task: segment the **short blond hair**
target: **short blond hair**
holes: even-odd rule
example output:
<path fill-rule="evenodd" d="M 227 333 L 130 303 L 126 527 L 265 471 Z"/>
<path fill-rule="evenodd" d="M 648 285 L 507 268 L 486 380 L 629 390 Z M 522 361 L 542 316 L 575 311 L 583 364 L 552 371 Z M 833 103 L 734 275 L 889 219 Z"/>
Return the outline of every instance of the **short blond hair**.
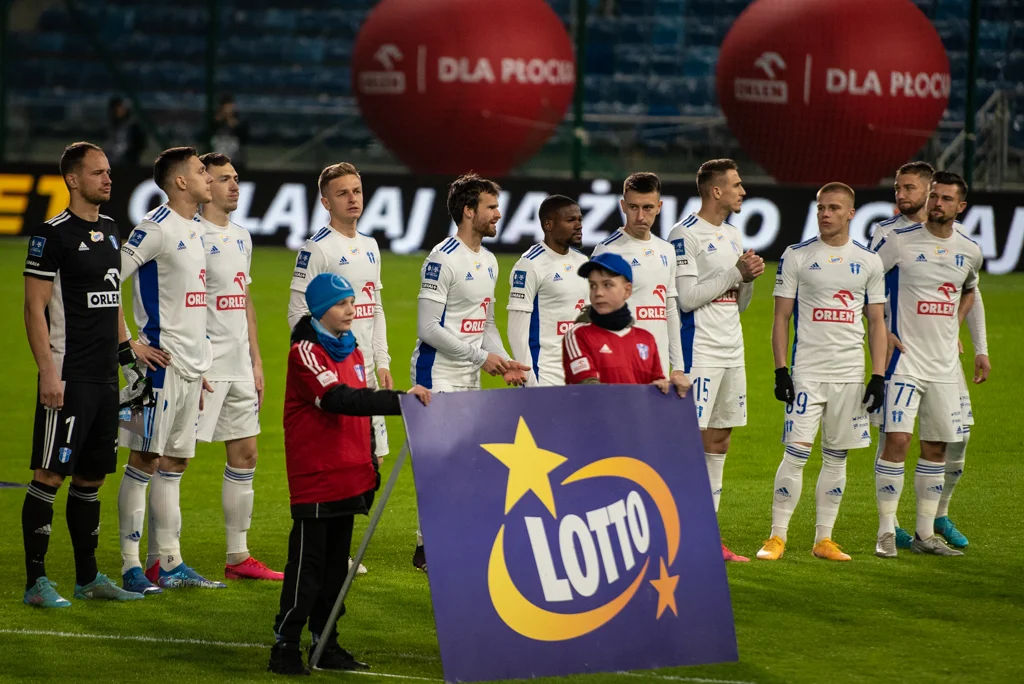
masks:
<path fill-rule="evenodd" d="M 823 186 L 818 192 L 816 196 L 819 197 L 823 194 L 831 192 L 846 194 L 850 199 L 852 204 L 855 204 L 855 191 L 849 186 L 841 182 L 830 182 Z"/>
<path fill-rule="evenodd" d="M 349 175 L 354 175 L 361 178 L 360 174 L 354 165 L 348 162 L 341 162 L 325 167 L 319 176 L 318 185 L 321 195 L 324 195 L 326 188 L 332 180 Z"/>

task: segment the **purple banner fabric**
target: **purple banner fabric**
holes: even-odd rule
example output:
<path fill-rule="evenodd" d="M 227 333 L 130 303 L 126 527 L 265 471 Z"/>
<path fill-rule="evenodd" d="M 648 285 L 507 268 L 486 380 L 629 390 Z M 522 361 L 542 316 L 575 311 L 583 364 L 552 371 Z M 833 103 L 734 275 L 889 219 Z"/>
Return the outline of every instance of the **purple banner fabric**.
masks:
<path fill-rule="evenodd" d="M 412 457 L 445 681 L 473 681 L 643 669 L 732 661 L 738 658 L 730 597 L 693 401 L 643 386 L 579 386 L 436 394 L 430 408 L 404 397 L 402 405 Z"/>

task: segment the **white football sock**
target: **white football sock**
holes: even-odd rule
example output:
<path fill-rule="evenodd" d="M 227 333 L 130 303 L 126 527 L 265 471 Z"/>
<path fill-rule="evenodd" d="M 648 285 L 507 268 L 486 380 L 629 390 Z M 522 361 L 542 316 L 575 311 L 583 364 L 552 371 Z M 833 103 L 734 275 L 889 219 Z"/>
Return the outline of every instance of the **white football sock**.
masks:
<path fill-rule="evenodd" d="M 123 562 L 122 574 L 134 567 L 141 567 L 139 556 L 139 544 L 143 530 L 145 515 L 147 486 L 153 476 L 128 464 L 119 486 L 118 496 L 119 537 Z"/>
<path fill-rule="evenodd" d="M 726 454 L 714 454 L 705 452 L 705 457 L 712 493 L 714 508 L 717 515 L 719 508 L 723 485 L 724 463 L 726 458 Z"/>
<path fill-rule="evenodd" d="M 948 508 L 950 499 L 957 484 L 962 475 L 965 461 L 965 454 L 970 435 L 969 426 L 963 426 L 963 442 L 948 443 L 946 449 L 945 474 L 942 493 L 936 513 L 936 517 L 943 517 L 948 515 Z"/>
<path fill-rule="evenodd" d="M 786 446 L 783 458 L 777 470 L 774 483 L 771 536 L 777 536 L 786 542 L 789 522 L 797 506 L 802 492 L 803 472 L 810 454 L 810 449 L 799 445 L 792 444 Z"/>
<path fill-rule="evenodd" d="M 822 448 L 823 463 L 816 486 L 816 531 L 815 540 L 816 544 L 827 538 L 831 540 L 833 530 L 846 483 L 846 463 L 847 451 Z"/>
<path fill-rule="evenodd" d="M 886 442 L 886 433 L 885 433 L 879 429 L 878 436 L 878 443 L 875 458 L 875 463 L 881 460 L 882 455 Z M 898 517 L 894 516 L 894 527 L 899 527 Z"/>
<path fill-rule="evenodd" d="M 158 470 L 150 496 L 151 520 L 151 534 L 155 540 L 156 547 L 159 553 L 162 571 L 171 571 L 182 563 L 179 540 L 181 524 L 180 497 L 180 482 L 183 474 Z"/>
<path fill-rule="evenodd" d="M 946 467 L 944 462 L 935 462 L 919 459 L 915 471 L 914 485 L 917 498 L 916 534 L 922 540 L 928 539 L 934 535 L 934 522 L 938 506 L 943 490 L 943 481 Z"/>
<path fill-rule="evenodd" d="M 227 546 L 227 564 L 236 565 L 246 560 L 249 556 L 247 545 L 247 531 L 250 525 L 253 508 L 253 481 L 255 468 L 249 469 L 236 468 L 226 465 L 224 471 L 222 493 L 222 503 L 225 522 Z"/>
<path fill-rule="evenodd" d="M 879 525 L 878 536 L 888 533 L 895 533 L 896 519 L 896 513 L 904 483 L 904 476 L 905 468 L 903 463 L 896 463 L 880 459 L 875 463 L 876 496 L 879 518 Z"/>

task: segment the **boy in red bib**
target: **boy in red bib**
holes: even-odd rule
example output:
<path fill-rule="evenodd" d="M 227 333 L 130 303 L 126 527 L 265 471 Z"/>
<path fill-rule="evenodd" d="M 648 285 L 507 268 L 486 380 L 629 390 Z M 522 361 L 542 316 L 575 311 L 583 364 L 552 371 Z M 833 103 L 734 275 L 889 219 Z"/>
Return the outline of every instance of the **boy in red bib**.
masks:
<path fill-rule="evenodd" d="M 674 374 L 673 380 L 665 379 L 655 339 L 650 332 L 636 326 L 626 302 L 632 292 L 632 268 L 622 257 L 614 253 L 607 252 L 596 256 L 578 269 L 579 276 L 588 278 L 591 304 L 578 323 L 567 332 L 563 339 L 563 365 L 567 384 L 654 384 L 665 394 L 673 385 L 682 398 L 688 390 L 691 382 L 682 374 Z"/>
<path fill-rule="evenodd" d="M 400 415 L 399 391 L 367 389 L 363 354 L 357 347 L 351 327 L 355 315 L 354 292 L 348 280 L 336 274 L 323 273 L 311 281 L 304 295 L 311 315 L 304 316 L 293 329 L 288 364 L 284 417 L 285 452 L 293 524 L 280 606 L 274 627 L 277 643 L 273 646 L 268 670 L 281 674 L 310 674 L 303 664 L 299 644 L 301 632 L 307 621 L 315 645 L 321 637 L 330 640 L 317 665 L 321 669 L 348 670 L 367 668 L 337 643 L 337 632 L 322 633 L 346 575 L 355 514 L 367 514 L 380 481 L 371 452 L 371 415 Z M 426 405 L 430 400 L 430 390 L 417 386 L 408 391 Z"/>

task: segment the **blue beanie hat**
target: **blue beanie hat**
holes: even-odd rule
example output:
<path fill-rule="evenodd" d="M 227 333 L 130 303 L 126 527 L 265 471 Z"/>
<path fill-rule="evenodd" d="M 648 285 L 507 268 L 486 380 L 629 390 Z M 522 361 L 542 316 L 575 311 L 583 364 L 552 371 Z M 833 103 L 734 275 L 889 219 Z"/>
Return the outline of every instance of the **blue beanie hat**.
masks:
<path fill-rule="evenodd" d="M 354 291 L 348 280 L 341 276 L 333 273 L 320 273 L 310 282 L 305 293 L 306 304 L 313 317 L 319 320 L 332 306 L 349 297 L 354 297 Z"/>

